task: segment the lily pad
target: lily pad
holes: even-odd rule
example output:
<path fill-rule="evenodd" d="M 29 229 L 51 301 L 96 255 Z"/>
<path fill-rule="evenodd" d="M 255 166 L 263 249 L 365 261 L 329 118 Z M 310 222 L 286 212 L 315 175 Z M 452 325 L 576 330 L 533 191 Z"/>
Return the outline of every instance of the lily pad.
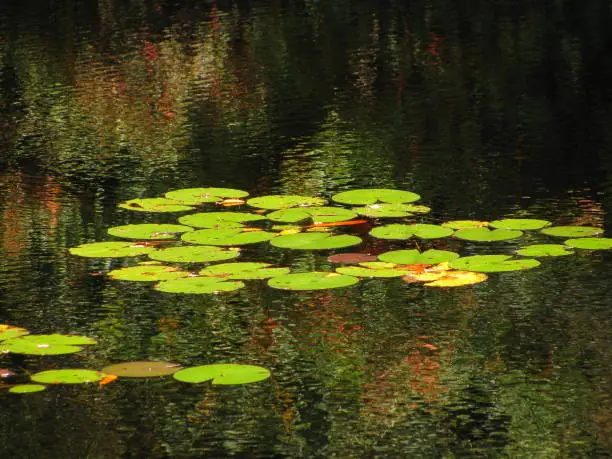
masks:
<path fill-rule="evenodd" d="M 460 229 L 479 228 L 488 226 L 489 222 L 485 221 L 469 220 L 454 220 L 452 221 L 448 221 L 441 224 L 441 226 L 458 230 Z"/>
<path fill-rule="evenodd" d="M 403 224 L 391 224 L 374 228 L 370 232 L 371 235 L 377 238 L 386 239 L 394 239 L 401 240 L 408 239 L 414 236 L 423 239 L 430 239 L 447 237 L 453 234 L 453 230 L 449 228 L 444 228 L 438 225 L 424 224 L 413 224 L 409 225 Z"/>
<path fill-rule="evenodd" d="M 449 271 L 409 274 L 402 279 L 407 282 L 424 282 L 424 285 L 430 287 L 456 287 L 480 283 L 486 280 L 488 276 L 486 274 L 479 272 L 456 270 Z"/>
<path fill-rule="evenodd" d="M 47 384 L 80 384 L 100 381 L 108 375 L 99 371 L 84 369 L 62 369 L 60 370 L 50 370 L 37 373 L 31 376 L 32 381 Z"/>
<path fill-rule="evenodd" d="M 232 246 L 237 246 L 262 242 L 275 238 L 277 235 L 274 233 L 263 231 L 247 231 L 243 228 L 228 228 L 224 229 L 203 229 L 183 234 L 181 238 L 183 241 L 188 242 L 205 245 Z"/>
<path fill-rule="evenodd" d="M 129 210 L 145 212 L 153 212 L 157 213 L 172 212 L 180 212 L 193 210 L 193 206 L 186 205 L 182 202 L 164 198 L 142 198 L 140 199 L 132 199 L 118 204 L 118 207 Z"/>
<path fill-rule="evenodd" d="M 189 383 L 200 383 L 211 380 L 213 385 L 228 385 L 245 384 L 257 382 L 267 379 L 270 375 L 270 371 L 262 367 L 252 365 L 232 364 L 213 364 L 211 365 L 205 365 L 187 368 L 176 373 L 172 376 L 179 381 Z"/>
<path fill-rule="evenodd" d="M 128 225 L 113 227 L 108 229 L 108 234 L 115 236 L 129 239 L 150 240 L 162 240 L 175 239 L 177 235 L 186 232 L 193 231 L 193 228 L 188 226 L 171 224 L 131 224 L 133 225 Z"/>
<path fill-rule="evenodd" d="M 492 230 L 485 227 L 479 228 L 462 229 L 455 232 L 454 237 L 464 240 L 480 242 L 486 242 L 501 241 L 519 238 L 523 235 L 522 231 L 506 229 L 496 229 Z"/>
<path fill-rule="evenodd" d="M 135 266 L 122 268 L 110 271 L 108 275 L 111 279 L 126 281 L 151 282 L 188 277 L 191 273 L 175 267 L 160 265 L 139 265 Z"/>
<path fill-rule="evenodd" d="M 607 250 L 612 249 L 612 238 L 607 238 L 601 237 L 597 238 L 589 237 L 583 238 L 577 238 L 566 240 L 565 243 L 566 245 L 571 247 L 580 249 L 599 250 Z"/>
<path fill-rule="evenodd" d="M 377 256 L 364 253 L 343 253 L 329 256 L 326 260 L 332 263 L 345 264 L 351 264 L 364 262 L 377 261 Z"/>
<path fill-rule="evenodd" d="M 522 247 L 515 252 L 523 256 L 533 257 L 550 256 L 561 256 L 570 255 L 574 253 L 573 251 L 568 249 L 568 247 L 560 244 L 535 244 Z"/>
<path fill-rule="evenodd" d="M 343 248 L 360 244 L 362 241 L 359 237 L 351 235 L 332 235 L 329 233 L 323 233 L 318 232 L 314 233 L 301 233 L 278 236 L 271 241 L 271 245 L 281 248 L 304 250 L 323 250 Z"/>
<path fill-rule="evenodd" d="M 205 276 L 222 278 L 236 280 L 265 279 L 290 273 L 290 268 L 280 267 L 271 267 L 271 263 L 255 262 L 237 262 L 235 263 L 226 263 L 210 266 L 199 271 L 200 275 Z"/>
<path fill-rule="evenodd" d="M 181 365 L 174 363 L 155 361 L 133 361 L 131 362 L 123 362 L 107 366 L 102 369 L 102 372 L 108 374 L 113 374 L 119 377 L 137 378 L 166 376 L 177 372 L 182 369 Z"/>
<path fill-rule="evenodd" d="M 38 384 L 22 384 L 11 387 L 9 390 L 10 393 L 22 394 L 29 393 L 33 393 L 43 391 L 46 389 L 46 386 Z"/>
<path fill-rule="evenodd" d="M 489 223 L 492 227 L 501 229 L 518 230 L 535 230 L 543 228 L 552 224 L 550 221 L 538 219 L 524 219 L 506 218 L 508 219 L 503 219 L 492 221 Z"/>
<path fill-rule="evenodd" d="M 378 259 L 385 262 L 410 265 L 417 264 L 437 264 L 452 260 L 459 258 L 459 254 L 450 251 L 431 249 L 421 253 L 417 250 L 408 250 L 397 250 L 383 253 L 378 256 Z"/>
<path fill-rule="evenodd" d="M 260 215 L 243 212 L 203 212 L 182 216 L 177 220 L 182 224 L 202 228 L 236 228 L 243 227 L 245 222 L 249 222 L 266 220 L 267 216 Z"/>
<path fill-rule="evenodd" d="M 350 220 L 357 217 L 357 213 L 347 209 L 337 207 L 317 206 L 311 207 L 293 208 L 274 211 L 266 215 L 267 218 L 274 221 L 290 223 L 294 223 L 309 219 L 311 219 L 315 224 L 320 223 L 327 223 L 345 221 Z"/>
<path fill-rule="evenodd" d="M 377 203 L 359 207 L 351 209 L 361 215 L 371 218 L 395 218 L 412 216 L 415 213 L 428 213 L 431 209 L 425 206 L 421 206 L 399 203 Z"/>
<path fill-rule="evenodd" d="M 356 277 L 330 272 L 309 272 L 305 273 L 294 273 L 276 277 L 268 280 L 268 285 L 274 288 L 286 290 L 315 290 L 336 288 L 347 287 L 355 284 L 360 280 Z"/>
<path fill-rule="evenodd" d="M 508 255 L 473 255 L 459 258 L 455 260 L 450 261 L 449 264 L 452 268 L 459 270 L 464 270 L 480 272 L 502 272 L 529 269 L 539 266 L 540 262 L 537 260 L 528 258 L 524 259 L 511 259 L 512 257 Z"/>
<path fill-rule="evenodd" d="M 238 250 L 231 250 L 216 246 L 181 246 L 179 247 L 172 247 L 158 250 L 149 254 L 149 258 L 159 261 L 182 263 L 198 263 L 220 261 L 228 260 L 238 257 L 240 253 Z"/>
<path fill-rule="evenodd" d="M 364 262 L 357 266 L 352 266 L 340 267 L 336 269 L 338 273 L 362 278 L 383 277 L 381 278 L 400 277 L 409 274 L 412 270 L 405 268 L 403 268 L 394 263 L 378 262 Z"/>
<path fill-rule="evenodd" d="M 248 199 L 247 204 L 252 207 L 274 210 L 296 207 L 318 206 L 322 206 L 328 201 L 323 198 L 317 197 L 309 197 L 297 195 L 272 195 L 268 196 L 265 196 Z"/>
<path fill-rule="evenodd" d="M 188 277 L 186 278 L 163 281 L 155 285 L 154 288 L 159 291 L 170 293 L 199 294 L 215 294 L 223 292 L 227 292 L 237 290 L 246 286 L 242 281 L 225 281 L 227 280 L 211 277 Z"/>
<path fill-rule="evenodd" d="M 4 341 L 0 343 L 0 353 L 5 352 L 9 352 L 18 354 L 37 355 L 54 355 L 74 353 L 82 350 L 82 345 L 88 345 L 97 343 L 94 339 L 88 337 L 75 335 L 47 334 L 49 335 L 27 335 Z"/>
<path fill-rule="evenodd" d="M 0 324 L 0 341 L 2 341 L 15 338 L 29 334 L 29 331 L 24 328 L 14 326 L 6 324 Z"/>
<path fill-rule="evenodd" d="M 100 242 L 84 244 L 69 249 L 70 254 L 83 257 L 98 258 L 111 258 L 132 257 L 150 253 L 156 250 L 154 247 L 145 246 L 141 244 L 136 244 L 128 242 L 116 242 Z"/>
<path fill-rule="evenodd" d="M 420 199 L 420 195 L 409 191 L 392 189 L 375 188 L 371 189 L 360 189 L 347 191 L 336 194 L 332 196 L 332 200 L 343 204 L 360 205 L 368 205 L 380 202 L 385 203 L 410 203 Z"/>
<path fill-rule="evenodd" d="M 228 188 L 220 188 L 210 187 L 208 188 L 188 188 L 175 190 L 165 193 L 166 198 L 182 202 L 187 204 L 194 205 L 219 201 L 223 198 L 242 198 L 250 195 L 246 191 Z"/>
<path fill-rule="evenodd" d="M 548 235 L 553 236 L 572 238 L 579 238 L 595 236 L 604 232 L 602 228 L 583 226 L 556 226 L 554 227 L 544 228 L 541 232 Z"/>

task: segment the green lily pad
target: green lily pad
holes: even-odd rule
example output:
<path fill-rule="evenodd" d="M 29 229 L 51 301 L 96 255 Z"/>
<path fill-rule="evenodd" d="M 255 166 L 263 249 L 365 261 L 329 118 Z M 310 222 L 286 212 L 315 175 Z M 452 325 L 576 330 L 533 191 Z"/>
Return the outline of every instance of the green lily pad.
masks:
<path fill-rule="evenodd" d="M 186 205 L 182 202 L 164 198 L 142 198 L 140 199 L 132 199 L 118 204 L 118 207 L 129 210 L 145 212 L 153 212 L 157 213 L 172 212 L 180 212 L 193 210 L 193 206 Z"/>
<path fill-rule="evenodd" d="M 534 259 L 511 259 L 512 257 L 508 255 L 475 255 L 463 257 L 450 261 L 450 265 L 453 269 L 480 272 L 502 272 L 529 269 L 539 266 L 540 262 Z"/>
<path fill-rule="evenodd" d="M 268 196 L 258 197 L 247 200 L 247 204 L 252 207 L 274 210 L 296 207 L 318 206 L 322 206 L 328 201 L 323 198 L 317 197 L 309 197 L 297 195 L 272 195 Z"/>
<path fill-rule="evenodd" d="M 470 220 L 451 220 L 453 221 L 448 221 L 441 224 L 441 226 L 458 230 L 461 229 L 477 228 L 484 227 L 488 226 L 489 222 L 484 221 Z"/>
<path fill-rule="evenodd" d="M 369 233 L 374 237 L 384 239 L 396 239 L 401 240 L 408 239 L 414 236 L 423 239 L 430 239 L 447 237 L 453 234 L 453 230 L 449 228 L 444 228 L 438 225 L 424 224 L 413 224 L 409 225 L 403 224 L 391 224 L 374 228 Z"/>
<path fill-rule="evenodd" d="M 32 375 L 31 377 L 32 381 L 47 384 L 80 384 L 100 381 L 108 375 L 105 373 L 93 370 L 81 369 L 62 369 L 60 370 L 53 370 L 43 371 Z"/>
<path fill-rule="evenodd" d="M 543 228 L 552 224 L 550 221 L 538 219 L 522 219 L 508 218 L 492 221 L 490 222 L 490 226 L 501 229 L 516 230 L 535 230 Z"/>
<path fill-rule="evenodd" d="M 396 203 L 377 203 L 359 207 L 351 209 L 361 215 L 371 218 L 395 218 L 412 216 L 415 213 L 428 213 L 431 209 L 425 206 L 419 206 L 410 204 Z"/>
<path fill-rule="evenodd" d="M 266 220 L 267 216 L 260 215 L 243 212 L 231 212 L 208 212 L 198 213 L 182 216 L 178 220 L 181 224 L 188 225 L 200 228 L 236 228 L 243 227 L 245 222 L 249 222 Z"/>
<path fill-rule="evenodd" d="M 583 238 L 577 238 L 566 240 L 565 243 L 566 245 L 571 247 L 580 249 L 599 250 L 607 250 L 612 249 L 612 238 L 607 238 L 601 237 L 597 238 L 589 237 Z"/>
<path fill-rule="evenodd" d="M 268 280 L 268 285 L 274 288 L 286 290 L 315 290 L 336 288 L 347 287 L 355 284 L 360 280 L 356 277 L 337 273 L 327 272 L 308 272 L 306 273 L 294 273 L 276 277 Z"/>
<path fill-rule="evenodd" d="M 357 213 L 347 209 L 337 207 L 317 206 L 311 207 L 293 208 L 274 211 L 266 215 L 267 218 L 273 221 L 292 223 L 310 219 L 315 223 L 326 223 L 344 221 L 350 220 L 357 217 Z"/>
<path fill-rule="evenodd" d="M 253 383 L 267 379 L 270 375 L 270 371 L 262 367 L 252 365 L 232 364 L 213 364 L 193 367 L 184 369 L 174 374 L 173 377 L 179 381 L 189 383 L 200 383 L 211 380 L 213 385 L 232 385 Z"/>
<path fill-rule="evenodd" d="M 181 365 L 173 363 L 156 361 L 133 361 L 131 362 L 123 362 L 107 366 L 102 369 L 102 372 L 108 374 L 113 374 L 120 377 L 137 378 L 166 376 L 177 372 L 182 369 Z"/>
<path fill-rule="evenodd" d="M 420 195 L 408 191 L 392 189 L 375 189 L 360 189 L 347 191 L 336 194 L 331 197 L 333 201 L 345 204 L 358 205 L 368 205 L 380 202 L 385 203 L 410 203 L 420 199 Z"/>
<path fill-rule="evenodd" d="M 213 294 L 238 290 L 246 285 L 240 281 L 225 281 L 227 280 L 211 277 L 189 277 L 165 281 L 160 282 L 153 287 L 157 290 L 168 293 L 203 294 Z"/>
<path fill-rule="evenodd" d="M 70 335 L 50 334 L 48 335 L 27 335 L 4 341 L 0 343 L 0 353 L 9 352 L 18 354 L 37 355 L 56 355 L 74 353 L 82 350 L 82 345 L 88 345 L 97 343 L 94 339 L 84 336 Z"/>
<path fill-rule="evenodd" d="M 250 195 L 246 191 L 228 188 L 213 188 L 190 188 L 175 190 L 165 193 L 165 197 L 174 200 L 193 205 L 204 203 L 216 202 L 224 198 L 242 198 Z"/>
<path fill-rule="evenodd" d="M 361 266 L 348 266 L 335 268 L 337 273 L 363 278 L 380 277 L 384 278 L 399 277 L 412 273 L 409 269 L 399 267 L 399 266 L 394 263 L 380 262 L 364 262 L 358 264 Z"/>
<path fill-rule="evenodd" d="M 255 262 L 238 262 L 234 263 L 225 263 L 211 266 L 198 271 L 201 276 L 215 277 L 236 280 L 265 279 L 290 273 L 290 268 L 280 267 L 271 267 L 271 263 Z"/>
<path fill-rule="evenodd" d="M 282 248 L 301 250 L 324 250 L 342 248 L 360 244 L 362 241 L 359 237 L 351 235 L 333 235 L 326 233 L 314 232 L 316 233 L 301 233 L 278 236 L 271 241 L 271 245 Z"/>
<path fill-rule="evenodd" d="M 128 242 L 116 242 L 100 242 L 84 244 L 69 249 L 70 254 L 83 257 L 98 258 L 111 258 L 132 257 L 150 253 L 156 250 L 154 247 L 148 247 L 141 244 L 136 244 Z"/>
<path fill-rule="evenodd" d="M 125 281 L 150 282 L 188 277 L 191 273 L 175 267 L 160 265 L 139 265 L 135 266 L 122 268 L 110 271 L 107 275 L 112 279 Z"/>
<path fill-rule="evenodd" d="M 274 233 L 263 231 L 246 231 L 242 228 L 227 228 L 223 229 L 204 229 L 182 234 L 181 240 L 192 243 L 206 245 L 235 246 L 258 243 L 266 241 L 278 236 Z"/>
<path fill-rule="evenodd" d="M 216 246 L 181 246 L 179 247 L 172 247 L 158 250 L 149 254 L 150 258 L 157 261 L 183 263 L 197 263 L 221 261 L 232 259 L 238 257 L 240 253 L 238 250 L 230 250 Z"/>
<path fill-rule="evenodd" d="M 38 384 L 22 384 L 11 387 L 9 390 L 10 393 L 22 394 L 29 393 L 33 393 L 43 391 L 46 389 L 46 386 Z"/>
<path fill-rule="evenodd" d="M 453 260 L 459 258 L 459 254 L 450 251 L 430 249 L 422 253 L 415 249 L 409 250 L 397 250 L 383 253 L 378 256 L 378 259 L 384 262 L 409 265 L 414 264 L 437 264 Z"/>
<path fill-rule="evenodd" d="M 574 253 L 565 246 L 560 244 L 535 244 L 522 247 L 515 252 L 523 256 L 533 257 L 550 256 L 561 256 L 570 255 Z"/>
<path fill-rule="evenodd" d="M 542 229 L 541 232 L 548 235 L 553 236 L 572 238 L 579 238 L 595 236 L 604 232 L 602 228 L 583 226 L 556 226 Z"/>
<path fill-rule="evenodd" d="M 503 241 L 518 238 L 523 235 L 523 231 L 504 229 L 496 229 L 492 230 L 485 227 L 479 228 L 472 228 L 459 230 L 455 232 L 454 237 L 464 240 L 482 242 Z"/>
<path fill-rule="evenodd" d="M 127 225 L 114 227 L 108 229 L 108 234 L 115 236 L 129 239 L 152 240 L 162 240 L 175 239 L 177 235 L 186 232 L 193 231 L 193 228 L 188 226 L 171 224 L 135 224 L 131 225 Z"/>
<path fill-rule="evenodd" d="M 24 328 L 14 326 L 6 324 L 0 324 L 0 341 L 8 340 L 29 334 L 29 331 Z"/>

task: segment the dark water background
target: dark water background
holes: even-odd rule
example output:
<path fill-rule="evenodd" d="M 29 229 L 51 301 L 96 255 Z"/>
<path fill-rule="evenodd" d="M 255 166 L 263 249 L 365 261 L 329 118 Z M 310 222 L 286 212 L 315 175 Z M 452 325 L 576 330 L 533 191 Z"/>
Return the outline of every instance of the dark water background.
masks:
<path fill-rule="evenodd" d="M 278 292 L 256 282 L 231 295 L 185 297 L 154 292 L 150 287 L 111 281 L 102 274 L 130 262 L 81 259 L 67 255 L 67 247 L 109 239 L 107 227 L 146 221 L 172 221 L 172 217 L 130 213 L 116 207 L 117 202 L 184 187 L 217 186 L 246 189 L 253 195 L 284 193 L 324 196 L 359 187 L 390 187 L 415 191 L 434 209 L 428 221 L 529 217 L 549 219 L 556 224 L 598 225 L 611 233 L 612 179 L 612 7 L 608 0 L 572 1 L 264 1 L 4 0 L 0 3 L 0 321 L 42 333 L 79 333 L 97 338 L 98 344 L 81 353 L 64 357 L 0 357 L 0 366 L 30 372 L 57 367 L 100 368 L 111 362 L 146 359 L 173 361 L 188 365 L 222 362 L 254 363 L 271 369 L 272 379 L 248 386 L 185 385 L 169 379 L 121 380 L 106 386 L 52 387 L 38 394 L 17 397 L 0 388 L 0 458 L 326 457 L 347 458 L 453 458 L 457 457 L 596 458 L 612 456 L 612 254 L 599 251 L 544 261 L 540 269 L 493 275 L 485 284 L 450 290 L 427 289 L 396 280 L 365 280 L 349 290 L 303 293 Z M 332 268 L 323 254 L 289 253 L 262 245 L 245 250 L 243 256 L 304 270 Z M 463 253 L 483 253 L 481 245 L 450 243 Z M 519 243 L 504 243 L 485 250 L 510 253 Z"/>

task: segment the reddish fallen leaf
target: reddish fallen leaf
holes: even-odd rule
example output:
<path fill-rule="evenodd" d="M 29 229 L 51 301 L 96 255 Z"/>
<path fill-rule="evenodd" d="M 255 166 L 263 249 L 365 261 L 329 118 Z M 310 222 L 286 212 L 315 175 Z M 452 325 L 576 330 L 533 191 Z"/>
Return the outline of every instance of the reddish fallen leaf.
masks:
<path fill-rule="evenodd" d="M 118 379 L 118 376 L 114 374 L 109 374 L 99 382 L 99 385 L 102 386 L 109 384 L 113 382 Z"/>

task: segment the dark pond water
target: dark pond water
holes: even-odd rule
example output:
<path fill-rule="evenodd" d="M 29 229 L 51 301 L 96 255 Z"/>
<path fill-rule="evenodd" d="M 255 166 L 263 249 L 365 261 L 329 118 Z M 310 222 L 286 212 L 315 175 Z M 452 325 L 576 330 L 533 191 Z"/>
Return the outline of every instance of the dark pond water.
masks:
<path fill-rule="evenodd" d="M 222 362 L 250 363 L 271 369 L 271 379 L 247 386 L 187 385 L 168 378 L 117 381 L 107 385 L 51 386 L 44 392 L 21 396 L 0 388 L 0 458 L 328 457 L 345 458 L 453 458 L 457 457 L 584 458 L 612 457 L 612 253 L 591 251 L 544 261 L 536 270 L 491 275 L 487 283 L 454 289 L 433 289 L 394 280 L 366 279 L 350 289 L 298 293 L 275 291 L 258 281 L 227 295 L 168 295 L 135 283 L 112 282 L 105 273 L 134 261 L 73 258 L 66 249 L 82 243 L 108 240 L 107 227 L 128 223 L 174 221 L 175 217 L 118 210 L 117 203 L 131 198 L 158 196 L 171 189 L 204 186 L 238 187 L 256 195 L 285 193 L 324 196 L 359 187 L 388 187 L 416 191 L 434 211 L 422 221 L 515 217 L 544 218 L 557 223 L 612 227 L 612 60 L 612 13 L 608 0 L 576 1 L 276 1 L 2 0 L 0 10 L 0 321 L 42 333 L 77 333 L 97 338 L 98 344 L 71 356 L 0 357 L 0 367 L 16 371 L 18 381 L 47 368 L 100 368 L 114 362 L 149 359 L 192 365 Z M 260 244 L 244 250 L 241 257 L 268 261 L 300 271 L 333 269 L 325 253 L 288 252 Z M 482 245 L 449 241 L 460 253 L 510 253 L 525 241 Z M 376 251 L 413 246 L 412 242 L 389 244 L 366 237 L 364 250 Z"/>

